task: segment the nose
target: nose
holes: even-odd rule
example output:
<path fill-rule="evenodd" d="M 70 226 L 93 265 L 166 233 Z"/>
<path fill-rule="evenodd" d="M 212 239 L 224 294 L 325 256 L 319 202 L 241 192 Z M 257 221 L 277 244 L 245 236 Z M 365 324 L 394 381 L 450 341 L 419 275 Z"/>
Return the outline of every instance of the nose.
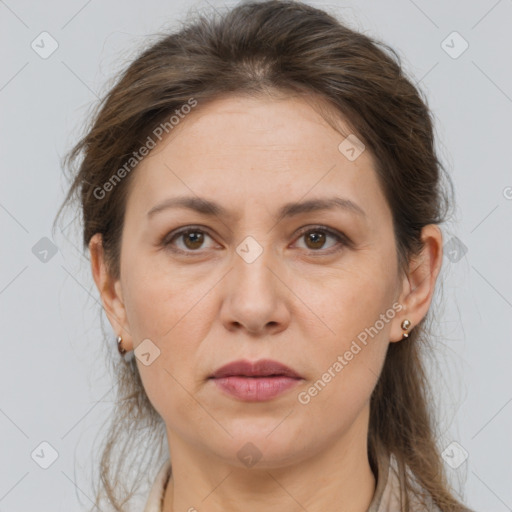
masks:
<path fill-rule="evenodd" d="M 232 332 L 239 330 L 244 331 L 253 336 L 259 336 L 278 333 L 286 329 L 290 321 L 290 311 L 288 302 L 290 298 L 290 291 L 285 284 L 286 280 L 285 276 L 281 275 L 275 262 L 271 262 L 266 250 L 255 260 L 249 263 L 235 253 L 234 258 L 234 267 L 227 275 L 224 280 L 225 292 L 220 314 L 222 322 L 226 329 Z"/>

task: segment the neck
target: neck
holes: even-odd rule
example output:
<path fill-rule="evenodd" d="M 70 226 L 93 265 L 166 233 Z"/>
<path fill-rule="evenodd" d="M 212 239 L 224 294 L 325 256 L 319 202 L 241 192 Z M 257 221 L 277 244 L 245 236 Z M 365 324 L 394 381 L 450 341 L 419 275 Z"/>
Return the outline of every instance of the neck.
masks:
<path fill-rule="evenodd" d="M 172 449 L 172 475 L 165 491 L 163 512 L 191 511 L 226 512 L 259 512 L 263 509 L 267 512 L 304 512 L 367 512 L 375 491 L 376 481 L 370 467 L 367 453 L 366 432 L 358 420 L 347 435 L 310 457 L 286 466 L 258 468 L 258 464 L 250 469 L 228 464 L 225 459 L 212 458 L 195 450 L 168 431 L 169 445 Z"/>

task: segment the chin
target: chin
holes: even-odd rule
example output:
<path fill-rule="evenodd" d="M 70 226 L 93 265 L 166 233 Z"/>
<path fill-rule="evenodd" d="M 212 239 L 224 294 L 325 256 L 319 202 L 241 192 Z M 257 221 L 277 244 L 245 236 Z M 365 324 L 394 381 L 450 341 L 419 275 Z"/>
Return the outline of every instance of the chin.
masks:
<path fill-rule="evenodd" d="M 289 428 L 285 428 L 284 424 L 287 420 L 279 425 L 283 418 L 260 421 L 255 425 L 254 420 L 237 421 L 236 425 L 225 423 L 226 428 L 232 436 L 224 435 L 222 439 L 219 439 L 220 443 L 211 444 L 212 439 L 208 438 L 209 444 L 206 448 L 221 458 L 228 464 L 242 468 L 267 469 L 284 467 L 298 462 L 304 458 L 307 450 L 304 437 L 299 431 L 293 431 Z"/>

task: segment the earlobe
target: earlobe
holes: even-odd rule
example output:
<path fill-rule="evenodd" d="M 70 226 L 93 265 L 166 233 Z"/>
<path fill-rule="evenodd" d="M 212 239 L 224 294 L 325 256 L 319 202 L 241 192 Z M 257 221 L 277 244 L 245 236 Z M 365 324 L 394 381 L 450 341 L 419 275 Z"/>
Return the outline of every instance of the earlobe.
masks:
<path fill-rule="evenodd" d="M 412 259 L 409 266 L 410 270 L 404 278 L 402 292 L 400 299 L 403 308 L 396 318 L 396 324 L 393 328 L 392 342 L 400 341 L 404 332 L 409 333 L 427 314 L 434 294 L 436 281 L 441 268 L 442 260 L 442 233 L 437 225 L 431 224 L 422 228 L 422 241 L 424 245 L 419 255 Z M 403 323 L 406 319 L 411 323 L 405 330 Z"/>
<path fill-rule="evenodd" d="M 96 233 L 91 239 L 89 243 L 89 249 L 91 260 L 91 268 L 94 280 L 99 291 L 103 307 L 114 332 L 123 337 L 123 345 L 127 350 L 131 350 L 131 337 L 129 332 L 121 285 L 120 280 L 112 277 L 108 271 L 105 260 L 101 233 Z"/>

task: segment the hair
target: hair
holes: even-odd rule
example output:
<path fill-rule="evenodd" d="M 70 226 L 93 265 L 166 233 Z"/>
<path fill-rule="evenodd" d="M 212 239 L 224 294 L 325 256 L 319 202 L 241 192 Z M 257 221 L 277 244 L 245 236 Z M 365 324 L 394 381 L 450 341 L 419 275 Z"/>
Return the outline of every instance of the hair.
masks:
<path fill-rule="evenodd" d="M 436 152 L 434 141 L 433 116 L 422 93 L 405 74 L 399 54 L 387 45 L 348 27 L 333 15 L 297 0 L 247 1 L 216 15 L 198 15 L 173 33 L 166 33 L 138 54 L 98 104 L 84 135 L 66 156 L 62 165 L 71 170 L 72 183 L 56 217 L 74 199 L 81 205 L 84 249 L 94 234 L 101 233 L 106 265 L 113 277 L 120 278 L 120 245 L 127 193 L 134 173 L 126 171 L 126 161 L 157 133 L 157 126 L 169 127 L 169 118 L 193 98 L 200 106 L 223 96 L 239 94 L 255 97 L 277 95 L 299 95 L 307 101 L 315 101 L 327 120 L 343 119 L 374 157 L 376 174 L 392 213 L 399 272 L 407 273 L 410 260 L 422 250 L 421 231 L 425 225 L 446 222 L 451 200 L 443 186 L 443 172 L 447 183 L 453 186 Z M 429 328 L 431 311 L 410 333 L 406 342 L 390 343 L 380 377 L 371 396 L 367 454 L 373 471 L 377 470 L 376 453 L 383 447 L 396 457 L 401 477 L 401 511 L 409 510 L 409 490 L 417 497 L 422 492 L 413 485 L 413 477 L 443 512 L 466 510 L 450 488 L 436 441 L 438 434 L 425 358 L 432 349 Z M 139 451 L 143 434 L 152 455 L 156 453 L 152 446 L 165 438 L 163 422 L 146 395 L 135 362 L 125 363 L 114 349 L 117 396 L 101 455 L 100 476 L 103 489 L 96 492 L 96 504 L 104 493 L 115 511 L 121 511 L 135 489 L 119 484 L 128 480 L 121 463 L 128 468 L 143 468 Z M 120 180 L 111 181 L 115 170 L 125 168 Z"/>

